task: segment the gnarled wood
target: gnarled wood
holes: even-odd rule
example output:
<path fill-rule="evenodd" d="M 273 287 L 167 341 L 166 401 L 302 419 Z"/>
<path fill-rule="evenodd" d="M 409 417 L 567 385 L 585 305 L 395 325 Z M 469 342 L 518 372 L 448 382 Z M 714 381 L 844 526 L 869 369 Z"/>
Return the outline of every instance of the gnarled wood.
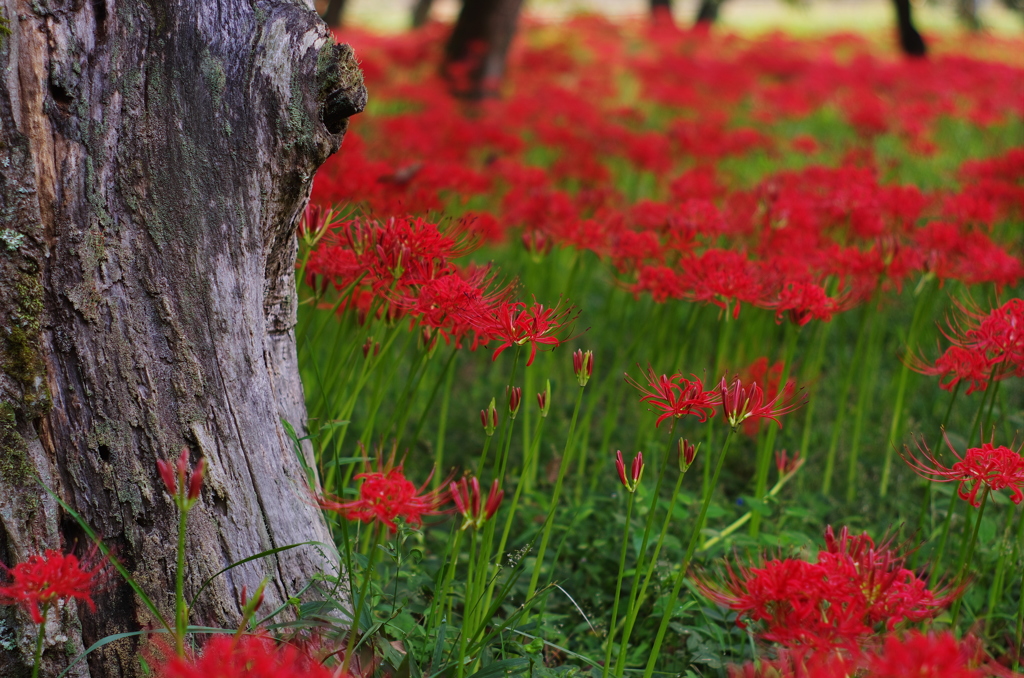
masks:
<path fill-rule="evenodd" d="M 45 548 L 70 548 L 82 534 L 35 482 L 36 473 L 89 521 L 171 618 L 176 514 L 156 475 L 155 461 L 175 455 L 184 446 L 209 460 L 202 500 L 189 517 L 187 592 L 228 564 L 267 549 L 310 540 L 330 542 L 330 534 L 310 500 L 303 471 L 279 420 L 301 427 L 306 414 L 295 362 L 295 227 L 316 169 L 341 143 L 347 118 L 365 105 L 365 90 L 350 48 L 337 45 L 308 2 L 278 0 L 155 0 L 149 3 L 108 0 L 0 0 L 12 32 L 0 39 L 0 390 L 0 558 L 11 564 Z M 242 585 L 251 591 L 268 575 L 267 610 L 289 599 L 317 573 L 337 567 L 328 551 L 302 547 L 237 568 L 217 580 L 196 604 L 193 623 L 224 625 L 236 621 Z M 116 579 L 96 597 L 97 613 L 69 605 L 48 631 L 44 675 L 55 675 L 76 651 L 109 634 L 146 628 L 155 621 L 125 584 Z M 0 610 L 0 676 L 24 673 L 35 633 L 26 616 Z M 136 676 L 138 643 L 119 641 L 95 653 L 71 675 Z"/>

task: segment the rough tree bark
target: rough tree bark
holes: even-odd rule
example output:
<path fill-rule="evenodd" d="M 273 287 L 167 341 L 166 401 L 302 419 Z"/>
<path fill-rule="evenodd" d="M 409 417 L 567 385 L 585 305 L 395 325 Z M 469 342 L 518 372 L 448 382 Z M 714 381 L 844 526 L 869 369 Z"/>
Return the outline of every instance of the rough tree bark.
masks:
<path fill-rule="evenodd" d="M 9 18 L 11 33 L 0 37 L 0 525 L 0 559 L 10 565 L 46 548 L 71 549 L 85 541 L 78 527 L 35 482 L 36 474 L 88 520 L 171 619 L 176 513 L 156 474 L 155 462 L 186 447 L 209 462 L 201 501 L 189 518 L 187 592 L 228 564 L 273 547 L 331 537 L 310 497 L 298 458 L 281 425 L 281 417 L 300 428 L 305 412 L 294 344 L 296 224 L 318 166 L 340 146 L 348 119 L 365 105 L 365 88 L 349 46 L 337 46 L 309 3 L 299 0 L 89 0 L 0 0 L 0 15 Z M 239 592 L 268 576 L 267 610 L 285 601 L 316 574 L 334 567 L 330 554 L 303 546 L 222 574 L 197 603 L 192 623 L 223 625 L 237 620 Z M 43 675 L 54 675 L 84 646 L 110 634 L 147 628 L 155 621 L 127 586 L 116 578 L 96 597 L 97 613 L 68 604 L 48 628 Z M 26 676 L 35 631 L 25 614 L 0 607 L 0 676 Z M 111 678 L 138 675 L 137 642 L 120 640 L 92 654 L 72 675 Z"/>
<path fill-rule="evenodd" d="M 500 83 L 505 71 L 507 56 L 517 26 L 522 0 L 464 0 L 458 19 L 446 47 L 442 72 L 454 95 L 468 99 L 475 100 L 498 96 Z"/>

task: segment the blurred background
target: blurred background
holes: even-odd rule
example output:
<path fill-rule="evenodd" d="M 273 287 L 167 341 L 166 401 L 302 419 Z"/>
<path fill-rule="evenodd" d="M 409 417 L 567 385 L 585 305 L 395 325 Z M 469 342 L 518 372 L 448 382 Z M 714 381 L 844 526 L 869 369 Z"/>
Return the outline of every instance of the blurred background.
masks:
<path fill-rule="evenodd" d="M 741 32 L 761 32 L 781 29 L 790 32 L 840 30 L 862 32 L 884 31 L 889 36 L 893 23 L 893 4 L 888 0 L 730 0 L 721 6 L 719 21 L 723 28 Z M 970 18 L 959 16 L 973 7 L 978 29 L 1000 34 L 1024 34 L 1024 21 L 1020 9 L 1020 0 L 980 0 L 976 3 L 951 1 L 921 1 L 912 3 L 919 28 L 928 32 L 943 32 L 975 27 Z M 649 5 L 642 0 L 531 0 L 524 5 L 524 14 L 542 20 L 555 20 L 581 12 L 595 12 L 611 17 L 635 17 L 646 13 Z M 350 25 L 389 31 L 404 30 L 410 26 L 415 0 L 348 0 L 344 3 L 343 20 Z M 433 0 L 429 18 L 449 23 L 454 22 L 461 6 L 460 0 Z M 697 15 L 698 0 L 675 0 L 672 7 L 673 16 L 680 26 L 691 24 Z M 328 0 L 317 0 L 318 10 L 325 16 L 329 4 Z"/>

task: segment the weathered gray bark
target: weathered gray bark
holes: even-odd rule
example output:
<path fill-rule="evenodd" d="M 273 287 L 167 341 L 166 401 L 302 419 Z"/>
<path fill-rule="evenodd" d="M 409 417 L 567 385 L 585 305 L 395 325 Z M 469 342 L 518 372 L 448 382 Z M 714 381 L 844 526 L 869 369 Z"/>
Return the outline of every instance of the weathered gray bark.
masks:
<path fill-rule="evenodd" d="M 0 13 L 10 20 L 11 35 L 0 36 L 0 473 L 0 559 L 10 565 L 46 548 L 70 550 L 83 535 L 34 480 L 36 473 L 89 521 L 171 619 L 176 513 L 156 474 L 155 460 L 174 456 L 184 445 L 209 462 L 202 499 L 189 518 L 187 592 L 226 565 L 264 550 L 308 540 L 331 541 L 279 419 L 301 428 L 305 412 L 295 353 L 294 229 L 317 167 L 340 146 L 348 118 L 365 104 L 365 88 L 349 47 L 336 45 L 309 2 L 281 0 L 0 0 Z M 266 609 L 272 609 L 335 562 L 316 548 L 301 547 L 223 574 L 197 603 L 192 623 L 223 625 L 237 620 L 239 592 L 269 574 Z M 44 675 L 53 675 L 80 649 L 109 634 L 146 628 L 155 621 L 126 585 L 116 578 L 96 597 L 97 613 L 69 605 L 48 631 Z M 35 632 L 26 615 L 0 607 L 0 676 L 22 675 Z M 95 652 L 73 675 L 112 677 L 137 675 L 137 642 L 120 641 Z"/>

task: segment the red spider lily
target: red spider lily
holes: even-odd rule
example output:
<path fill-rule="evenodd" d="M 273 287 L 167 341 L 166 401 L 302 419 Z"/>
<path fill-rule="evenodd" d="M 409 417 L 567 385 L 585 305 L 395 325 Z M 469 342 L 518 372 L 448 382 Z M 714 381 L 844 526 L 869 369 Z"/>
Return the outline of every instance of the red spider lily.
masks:
<path fill-rule="evenodd" d="M 976 637 L 968 636 L 958 641 L 951 632 L 927 633 L 913 631 L 903 635 L 895 634 L 886 635 L 882 647 L 854 652 L 845 651 L 813 652 L 805 648 L 782 649 L 776 659 L 743 665 L 729 667 L 729 678 L 849 678 L 853 676 L 868 678 L 983 678 L 987 676 L 1011 678 L 1011 672 L 995 663 L 984 651 Z"/>
<path fill-rule="evenodd" d="M 968 636 L 958 641 L 950 631 L 938 633 L 911 632 L 903 636 L 889 635 L 880 651 L 872 654 L 863 662 L 870 678 L 982 678 L 986 676 L 997 676 L 1009 678 L 1013 675 L 1010 671 L 998 665 L 988 657 L 977 638 L 973 636 Z"/>
<path fill-rule="evenodd" d="M 464 522 L 460 529 L 464 530 L 471 526 L 478 530 L 487 520 L 492 518 L 497 511 L 504 498 L 504 491 L 500 489 L 498 478 L 493 481 L 485 503 L 481 507 L 481 492 L 479 480 L 475 477 L 468 479 L 464 478 L 457 482 L 453 481 L 449 485 L 449 493 L 456 506 L 457 511 L 463 516 Z"/>
<path fill-rule="evenodd" d="M 776 322 L 781 323 L 787 313 L 792 324 L 802 327 L 814 319 L 824 322 L 830 321 L 835 313 L 849 309 L 852 305 L 852 298 L 848 295 L 843 295 L 837 298 L 829 297 L 821 285 L 807 281 L 787 281 L 781 288 L 767 299 L 762 301 L 759 305 L 776 311 Z"/>
<path fill-rule="evenodd" d="M 805 648 L 782 648 L 775 659 L 763 660 L 757 664 L 750 662 L 741 666 L 728 666 L 728 678 L 849 678 L 856 675 L 860 662 L 849 654 L 837 651 L 825 652 L 813 652 Z"/>
<path fill-rule="evenodd" d="M 347 519 L 368 523 L 379 521 L 388 527 L 392 533 L 397 531 L 396 519 L 401 518 L 409 525 L 418 526 L 422 524 L 422 516 L 437 513 L 443 499 L 438 490 L 423 493 L 427 483 L 418 488 L 404 476 L 402 465 L 398 467 L 357 474 L 354 479 L 363 481 L 360 487 L 358 499 L 345 502 L 332 498 L 318 497 L 320 508 L 338 513 Z"/>
<path fill-rule="evenodd" d="M 903 567 L 904 558 L 886 542 L 878 546 L 866 535 L 850 537 L 844 528 L 836 538 L 830 528 L 826 534 L 827 549 L 819 553 L 815 563 L 792 558 L 764 561 L 760 567 L 726 566 L 727 582 L 721 588 L 703 581 L 697 582 L 703 593 L 715 602 L 740 612 L 737 625 L 755 624 L 759 636 L 787 647 L 829 651 L 839 647 L 855 652 L 860 644 L 882 631 L 891 631 L 899 623 L 920 621 L 932 617 L 953 598 L 952 593 L 936 596 L 914 572 Z"/>
<path fill-rule="evenodd" d="M 560 311 L 556 308 L 548 308 L 536 302 L 531 306 L 521 302 L 510 302 L 506 301 L 499 304 L 494 310 L 494 316 L 482 322 L 482 328 L 503 343 L 493 352 L 492 361 L 505 350 L 513 345 L 520 346 L 530 342 L 531 350 L 526 366 L 531 365 L 535 357 L 538 345 L 546 345 L 554 348 L 560 345 L 565 339 L 559 337 L 557 333 L 570 327 L 575 318 L 572 306 Z"/>
<path fill-rule="evenodd" d="M 1010 489 L 1012 502 L 1019 505 L 1024 499 L 1024 461 L 1020 449 L 1016 451 L 1004 446 L 995 447 L 992 442 L 984 443 L 979 447 L 969 448 L 962 457 L 956 452 L 944 431 L 943 436 L 948 447 L 957 460 L 951 467 L 947 467 L 939 461 L 923 442 L 918 442 L 919 456 L 914 454 L 908 446 L 904 446 L 903 458 L 917 474 L 936 482 L 959 482 L 958 495 L 975 507 L 981 506 L 977 495 L 982 486 L 986 486 L 992 491 Z"/>
<path fill-rule="evenodd" d="M 155 673 L 158 678 L 348 678 L 350 674 L 339 674 L 306 656 L 292 645 L 279 645 L 266 636 L 245 635 L 238 638 L 226 635 L 214 635 L 205 646 L 202 653 L 189 657 L 172 656 L 164 662 L 156 661 Z"/>
<path fill-rule="evenodd" d="M 1024 375 L 1024 299 L 1014 298 L 987 313 L 957 302 L 958 316 L 949 323 L 950 327 L 944 334 L 953 345 L 972 351 L 985 358 L 989 366 L 996 368 L 995 378 L 1004 378 L 1012 369 L 1020 376 Z"/>
<path fill-rule="evenodd" d="M 645 375 L 649 386 L 645 388 L 628 374 L 625 375 L 626 382 L 642 393 L 641 401 L 663 412 L 656 421 L 656 428 L 666 419 L 672 417 L 679 418 L 692 414 L 702 423 L 706 421 L 720 401 L 720 394 L 716 391 L 704 391 L 702 380 L 691 374 L 692 379 L 686 379 L 679 372 L 670 376 L 666 375 L 657 376 L 650 365 Z"/>
<path fill-rule="evenodd" d="M 638 452 L 632 462 L 628 479 L 626 472 L 625 465 L 621 450 L 617 450 L 616 455 L 616 468 L 620 481 L 627 491 L 631 493 L 635 492 L 641 479 L 644 468 L 644 464 L 642 452 Z"/>
<path fill-rule="evenodd" d="M 28 611 L 36 624 L 42 624 L 45 610 L 58 601 L 76 599 L 85 602 L 93 613 L 96 609 L 91 596 L 93 591 L 104 579 L 106 572 L 106 560 L 96 560 L 95 547 L 82 562 L 74 554 L 63 554 L 56 550 L 48 550 L 42 555 L 31 555 L 28 560 L 8 569 L 0 563 L 11 579 L 11 584 L 0 588 L 0 605 L 20 605 Z"/>
<path fill-rule="evenodd" d="M 939 385 L 942 390 L 951 391 L 959 384 L 965 382 L 970 383 L 966 392 L 969 395 L 975 391 L 987 389 L 993 365 L 982 351 L 955 345 L 951 346 L 935 361 L 933 366 L 914 356 L 910 356 L 907 361 L 908 366 L 919 373 L 939 377 Z"/>
<path fill-rule="evenodd" d="M 746 420 L 767 419 L 775 422 L 781 430 L 782 425 L 778 417 L 798 409 L 806 402 L 806 395 L 781 403 L 780 402 L 786 395 L 785 391 L 767 402 L 760 386 L 755 382 L 745 387 L 738 376 L 729 384 L 723 376 L 719 388 L 724 416 L 734 429 Z"/>

